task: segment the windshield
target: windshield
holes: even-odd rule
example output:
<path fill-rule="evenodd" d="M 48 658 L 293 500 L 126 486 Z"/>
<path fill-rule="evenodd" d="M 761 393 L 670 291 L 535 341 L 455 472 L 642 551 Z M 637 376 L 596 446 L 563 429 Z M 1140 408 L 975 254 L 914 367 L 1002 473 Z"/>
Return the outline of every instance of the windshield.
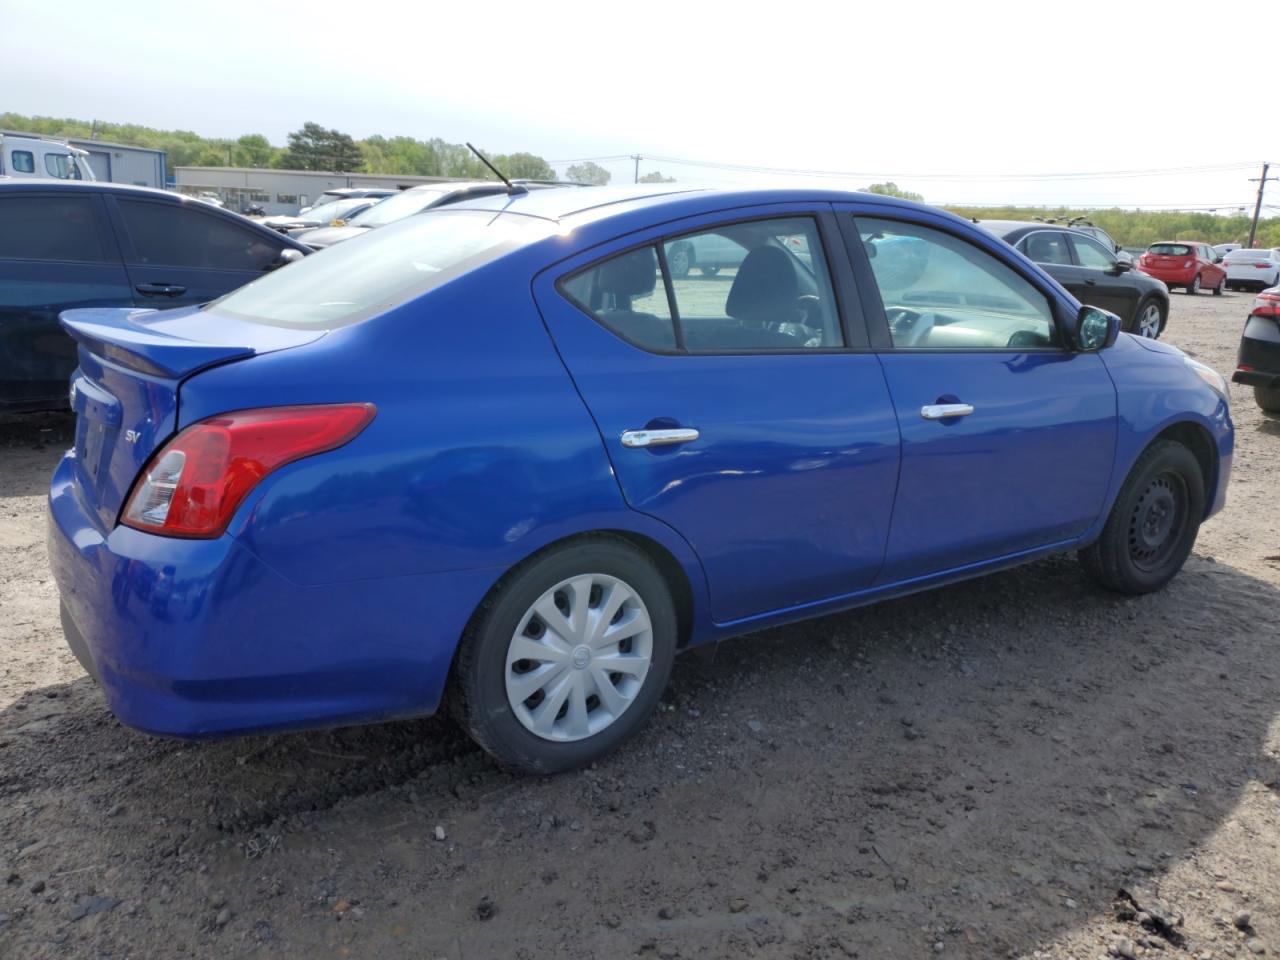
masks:
<path fill-rule="evenodd" d="M 298 218 L 325 224 L 334 219 L 340 219 L 350 210 L 370 202 L 362 199 L 343 199 L 324 203 L 312 208 L 304 214 L 299 214 Z"/>
<path fill-rule="evenodd" d="M 419 190 L 415 188 L 387 198 L 353 219 L 352 225 L 364 227 L 376 227 L 383 226 L 419 212 L 438 200 L 446 194 L 446 190 Z"/>
<path fill-rule="evenodd" d="M 496 215 L 488 211 L 445 210 L 425 214 L 368 235 L 358 243 L 339 244 L 272 273 L 217 300 L 208 307 L 249 321 L 297 328 L 330 329 L 350 324 L 397 306 L 520 247 L 556 232 L 556 225 L 544 219 L 517 215 Z"/>
<path fill-rule="evenodd" d="M 1148 250 L 1149 254 L 1169 256 L 1188 256 L 1191 252 L 1191 248 L 1183 244 L 1174 244 L 1165 243 L 1161 244 L 1153 244 Z"/>

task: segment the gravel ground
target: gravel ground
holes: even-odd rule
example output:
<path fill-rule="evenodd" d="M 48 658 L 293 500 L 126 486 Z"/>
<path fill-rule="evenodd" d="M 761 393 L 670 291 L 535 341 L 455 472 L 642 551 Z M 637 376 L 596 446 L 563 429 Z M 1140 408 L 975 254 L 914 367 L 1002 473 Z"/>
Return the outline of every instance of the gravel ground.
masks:
<path fill-rule="evenodd" d="M 507 958 L 719 957 L 816 958 L 1189 956 L 1218 958 L 1280 952 L 1280 516 L 1280 422 L 1263 419 L 1246 390 L 1232 388 L 1238 450 L 1227 510 L 1207 525 L 1185 570 L 1164 593 L 1135 600 L 1105 594 L 1088 583 L 1068 556 L 943 590 L 749 637 L 680 659 L 662 710 L 638 739 L 594 769 L 548 780 L 501 773 L 443 719 L 193 745 L 154 739 L 119 726 L 62 642 L 43 542 L 45 481 L 71 430 L 64 416 L 17 418 L 0 427 L 0 957 Z M 1167 338 L 1221 371 L 1230 371 L 1249 295 L 1175 297 Z"/>

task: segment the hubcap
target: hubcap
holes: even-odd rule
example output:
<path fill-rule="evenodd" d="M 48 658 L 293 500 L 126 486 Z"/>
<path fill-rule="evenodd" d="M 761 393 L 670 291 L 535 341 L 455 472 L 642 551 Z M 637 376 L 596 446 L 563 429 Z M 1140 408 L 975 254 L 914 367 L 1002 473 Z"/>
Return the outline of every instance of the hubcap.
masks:
<path fill-rule="evenodd" d="M 586 574 L 567 579 L 548 590 L 526 611 L 512 637 L 506 660 L 505 686 L 510 708 L 524 727 L 541 738 L 556 741 L 580 740 L 603 731 L 627 710 L 641 690 L 651 664 L 653 645 L 652 627 L 646 607 L 637 593 L 622 580 L 605 574 Z"/>
<path fill-rule="evenodd" d="M 1179 480 L 1171 474 L 1165 474 L 1153 479 L 1136 503 L 1131 519 L 1129 530 L 1130 555 L 1135 565 L 1144 570 L 1156 569 L 1166 562 L 1177 546 L 1185 520 L 1185 492 Z"/>
<path fill-rule="evenodd" d="M 1144 337 L 1154 339 L 1158 336 L 1160 324 L 1160 312 L 1158 307 L 1153 304 L 1145 308 L 1139 320 L 1139 334 Z"/>

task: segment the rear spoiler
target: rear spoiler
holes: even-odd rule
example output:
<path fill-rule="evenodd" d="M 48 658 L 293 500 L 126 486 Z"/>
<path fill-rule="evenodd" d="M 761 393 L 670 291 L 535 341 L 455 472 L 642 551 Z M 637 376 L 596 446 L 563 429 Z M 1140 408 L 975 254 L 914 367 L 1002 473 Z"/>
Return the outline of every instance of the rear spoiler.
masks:
<path fill-rule="evenodd" d="M 144 318 L 154 320 L 160 311 L 123 308 L 83 308 L 64 311 L 60 314 L 60 324 L 81 346 L 96 355 L 124 367 L 147 374 L 172 379 L 185 377 L 201 369 L 229 361 L 255 355 L 255 349 L 246 345 L 223 345 L 194 341 L 163 332 L 139 322 Z M 177 311 L 165 311 L 171 315 Z"/>

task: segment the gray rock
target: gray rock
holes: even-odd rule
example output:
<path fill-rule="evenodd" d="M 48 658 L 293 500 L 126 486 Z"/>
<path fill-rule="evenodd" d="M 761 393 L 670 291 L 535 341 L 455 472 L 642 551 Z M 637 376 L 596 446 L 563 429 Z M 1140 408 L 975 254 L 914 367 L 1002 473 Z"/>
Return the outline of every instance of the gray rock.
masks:
<path fill-rule="evenodd" d="M 44 891 L 46 887 L 45 880 L 38 880 L 32 884 L 29 889 L 32 894 L 38 894 Z"/>
<path fill-rule="evenodd" d="M 1250 928 L 1251 914 L 1247 911 L 1242 910 L 1235 913 L 1232 920 L 1233 925 L 1242 930 Z"/>
<path fill-rule="evenodd" d="M 228 907 L 224 907 L 215 915 L 215 925 L 219 927 L 224 927 L 229 923 L 232 917 L 232 911 Z"/>
<path fill-rule="evenodd" d="M 1266 947 L 1260 939 L 1256 938 L 1251 938 L 1245 942 L 1246 949 L 1256 955 L 1265 955 L 1267 951 Z"/>
<path fill-rule="evenodd" d="M 477 919 L 481 921 L 486 921 L 492 918 L 497 912 L 497 906 L 493 899 L 488 895 L 484 895 L 478 903 L 475 914 Z"/>
<path fill-rule="evenodd" d="M 112 910 L 121 902 L 116 898 L 98 896 L 87 896 L 79 899 L 69 912 L 68 919 L 73 922 L 95 914 Z"/>
<path fill-rule="evenodd" d="M 732 913 L 740 913 L 746 910 L 749 904 L 747 900 L 743 898 L 735 898 L 729 901 L 729 908 Z"/>
<path fill-rule="evenodd" d="M 1114 956 L 1125 958 L 1125 960 L 1135 960 L 1136 956 L 1136 947 L 1132 940 L 1126 937 L 1119 937 L 1114 943 L 1112 947 L 1112 952 Z"/>
<path fill-rule="evenodd" d="M 757 720 L 753 719 L 748 721 L 748 726 L 753 732 L 758 733 L 763 732 L 763 724 Z"/>
<path fill-rule="evenodd" d="M 446 838 L 446 833 L 442 825 L 436 825 L 434 829 L 434 837 L 436 841 L 444 841 Z"/>

